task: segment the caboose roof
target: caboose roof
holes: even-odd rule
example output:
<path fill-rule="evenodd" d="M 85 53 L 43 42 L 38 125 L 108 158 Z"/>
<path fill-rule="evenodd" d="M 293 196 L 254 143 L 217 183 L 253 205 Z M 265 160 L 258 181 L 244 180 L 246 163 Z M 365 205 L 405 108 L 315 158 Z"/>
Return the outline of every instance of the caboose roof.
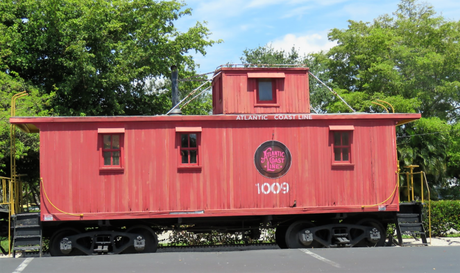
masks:
<path fill-rule="evenodd" d="M 194 115 L 172 116 L 161 115 L 153 116 L 109 116 L 63 117 L 10 117 L 10 123 L 15 124 L 23 131 L 29 133 L 39 133 L 40 124 L 61 123 L 118 123 L 122 122 L 126 123 L 135 122 L 169 122 L 194 121 L 198 122 L 203 121 L 231 121 L 238 120 L 245 121 L 264 122 L 278 120 L 283 120 L 287 122 L 291 121 L 302 120 L 306 122 L 313 120 L 379 120 L 393 120 L 397 126 L 419 119 L 422 114 L 414 113 L 342 113 L 338 114 L 334 114 L 249 114 L 227 115 L 206 115 L 200 116 Z"/>

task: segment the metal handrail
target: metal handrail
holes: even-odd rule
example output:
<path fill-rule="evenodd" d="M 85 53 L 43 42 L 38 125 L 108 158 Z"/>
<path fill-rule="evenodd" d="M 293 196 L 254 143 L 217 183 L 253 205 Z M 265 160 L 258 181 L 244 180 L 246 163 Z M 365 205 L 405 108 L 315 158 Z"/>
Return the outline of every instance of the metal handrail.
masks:
<path fill-rule="evenodd" d="M 419 167 L 418 165 L 411 165 L 404 168 L 410 168 L 410 172 L 405 172 L 407 180 L 406 183 L 407 183 L 406 190 L 408 197 L 408 202 L 412 202 L 416 200 L 414 192 L 414 181 L 413 176 L 417 174 L 420 174 L 421 180 L 420 178 L 421 194 L 421 203 L 424 204 L 424 187 L 425 185 L 427 190 L 428 196 L 428 223 L 429 229 L 430 245 L 431 243 L 432 236 L 431 217 L 431 194 L 426 176 L 426 174 L 424 171 L 414 172 L 413 171 L 414 168 Z M 399 174 L 403 174 L 405 173 L 401 173 Z"/>
<path fill-rule="evenodd" d="M 8 177 L 0 177 L 2 184 L 2 200 L 1 205 L 7 205 L 8 207 L 8 255 L 12 254 L 11 253 L 11 222 L 12 210 L 14 206 L 13 187 L 13 179 L 12 179 Z M 9 183 L 7 183 L 7 180 L 9 180 Z"/>
<path fill-rule="evenodd" d="M 15 213 L 20 211 L 20 202 L 21 184 L 18 177 L 22 175 L 17 175 L 16 163 L 16 159 L 15 155 L 16 151 L 16 135 L 16 128 L 15 124 L 10 124 L 10 164 L 11 178 L 1 177 L 2 181 L 2 191 L 3 189 L 2 197 L 6 197 L 6 180 L 9 180 L 8 191 L 8 202 L 4 202 L 8 207 L 8 212 L 9 216 L 8 221 L 8 254 L 11 255 L 11 218 Z M 14 117 L 16 113 L 16 101 L 17 99 L 28 95 L 26 91 L 23 91 L 12 96 L 11 101 L 11 117 Z"/>

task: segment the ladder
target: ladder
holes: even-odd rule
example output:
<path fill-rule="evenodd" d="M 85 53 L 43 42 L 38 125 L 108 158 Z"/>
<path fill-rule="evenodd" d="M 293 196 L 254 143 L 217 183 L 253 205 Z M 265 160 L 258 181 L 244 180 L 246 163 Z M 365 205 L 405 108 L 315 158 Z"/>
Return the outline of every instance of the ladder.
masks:
<path fill-rule="evenodd" d="M 423 204 L 419 202 L 412 202 L 408 203 L 400 203 L 400 211 L 396 215 L 396 228 L 398 240 L 398 244 L 402 246 L 404 245 L 402 235 L 407 234 L 411 234 L 415 239 L 415 236 L 419 235 L 422 241 L 422 245 L 428 245 L 427 240 L 426 233 L 423 225 L 422 218 L 422 212 Z"/>
<path fill-rule="evenodd" d="M 13 256 L 14 258 L 17 251 L 25 252 L 30 251 L 39 251 L 40 258 L 42 255 L 42 231 L 40 223 L 40 213 L 23 213 L 21 214 L 17 214 L 12 217 L 13 219 L 14 232 L 13 233 Z"/>

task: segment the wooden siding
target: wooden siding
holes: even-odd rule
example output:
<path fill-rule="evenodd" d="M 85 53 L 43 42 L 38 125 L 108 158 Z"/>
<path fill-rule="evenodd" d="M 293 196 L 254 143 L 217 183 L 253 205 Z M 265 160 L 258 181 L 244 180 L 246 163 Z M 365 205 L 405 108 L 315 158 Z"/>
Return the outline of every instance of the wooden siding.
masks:
<path fill-rule="evenodd" d="M 266 69 L 262 72 L 258 69 L 227 68 L 221 70 L 221 75 L 217 76 L 213 83 L 213 114 L 243 114 L 254 113 L 258 114 L 267 113 L 309 113 L 310 109 L 308 77 L 308 69 L 304 68 L 294 68 L 282 70 L 284 77 L 280 77 L 279 69 Z M 273 75 L 276 80 L 277 98 L 277 102 L 273 104 L 258 104 L 256 100 L 256 95 L 257 75 L 263 78 Z"/>
<path fill-rule="evenodd" d="M 381 119 L 372 119 L 372 115 L 354 115 L 362 118 L 344 120 L 331 119 L 283 120 L 276 120 L 270 115 L 268 121 L 242 120 L 240 116 L 229 116 L 223 119 L 205 117 L 188 120 L 178 117 L 134 118 L 101 118 L 107 122 L 97 122 L 100 118 L 55 119 L 51 122 L 42 121 L 34 123 L 41 131 L 41 173 L 48 197 L 58 209 L 71 213 L 83 214 L 83 218 L 61 213 L 42 197 L 42 217 L 54 214 L 54 220 L 178 217 L 291 214 L 312 213 L 378 211 L 377 204 L 389 198 L 380 209 L 396 211 L 398 207 L 396 184 L 395 124 L 400 116 L 390 114 Z M 263 177 L 254 166 L 254 154 L 258 146 L 268 140 L 276 140 L 286 145 L 292 156 L 291 168 L 284 176 L 274 179 Z M 98 132 L 102 128 L 124 128 L 124 171 L 101 171 L 99 167 Z M 190 169 L 178 169 L 178 155 L 176 137 L 176 127 L 187 128 L 201 128 L 200 168 Z M 352 146 L 352 164 L 344 166 L 333 166 L 329 125 L 354 126 Z M 265 184 L 271 185 L 289 183 L 289 192 L 276 194 L 272 192 L 265 194 L 259 190 Z M 405 119 L 419 115 L 405 115 Z"/>

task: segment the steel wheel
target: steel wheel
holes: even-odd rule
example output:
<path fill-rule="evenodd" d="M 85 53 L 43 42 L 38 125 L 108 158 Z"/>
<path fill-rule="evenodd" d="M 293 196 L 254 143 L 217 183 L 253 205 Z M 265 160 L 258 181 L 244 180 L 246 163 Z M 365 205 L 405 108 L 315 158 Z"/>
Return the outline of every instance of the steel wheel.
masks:
<path fill-rule="evenodd" d="M 308 232 L 307 228 L 311 228 L 315 225 L 309 221 L 298 221 L 293 223 L 287 228 L 285 236 L 285 241 L 288 248 L 317 248 L 322 246 L 319 242 L 313 240 L 312 242 L 308 243 L 302 243 L 301 239 L 300 238 L 302 232 Z M 310 234 L 314 239 L 314 234 Z"/>
<path fill-rule="evenodd" d="M 71 241 L 66 237 L 74 235 L 81 233 L 76 229 L 74 228 L 64 228 L 54 233 L 50 240 L 49 250 L 51 256 L 63 256 L 80 255 L 84 254 L 84 253 L 77 249 L 73 247 L 73 246 L 76 243 Z M 64 245 L 70 246 L 72 245 L 71 249 L 65 250 L 61 250 L 61 243 Z"/>
<path fill-rule="evenodd" d="M 138 235 L 142 238 L 139 239 L 144 239 L 145 241 L 145 246 L 143 250 L 136 250 L 134 246 L 132 245 L 127 248 L 123 253 L 151 253 L 156 252 L 158 245 L 158 240 L 157 236 L 153 231 L 152 229 L 148 227 L 143 225 L 138 225 L 140 226 L 135 226 L 128 229 L 127 232 L 130 233 Z"/>
<path fill-rule="evenodd" d="M 361 226 L 371 227 L 370 234 L 366 234 L 366 238 L 361 241 L 357 244 L 354 246 L 364 247 L 368 247 L 383 246 L 385 242 L 386 236 L 386 231 L 382 224 L 377 220 L 370 218 L 366 218 L 368 219 L 363 219 L 357 222 L 357 225 L 363 225 Z"/>

